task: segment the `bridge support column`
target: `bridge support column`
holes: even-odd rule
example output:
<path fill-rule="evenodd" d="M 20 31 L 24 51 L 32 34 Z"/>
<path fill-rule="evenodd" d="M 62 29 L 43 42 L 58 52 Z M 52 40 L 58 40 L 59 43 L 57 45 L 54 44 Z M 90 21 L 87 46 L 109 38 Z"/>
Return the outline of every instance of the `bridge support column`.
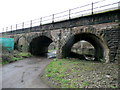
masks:
<path fill-rule="evenodd" d="M 58 49 L 57 50 L 57 58 L 60 59 L 62 58 L 62 53 L 60 52 L 62 52 L 60 48 Z"/>
<path fill-rule="evenodd" d="M 105 59 L 105 62 L 108 63 L 110 62 L 109 58 L 110 60 L 109 55 L 109 50 L 108 48 L 104 54 L 105 56 L 104 55 Z"/>
<path fill-rule="evenodd" d="M 57 46 L 57 58 L 60 59 L 62 58 L 62 47 L 61 34 L 61 29 L 58 35 Z"/>

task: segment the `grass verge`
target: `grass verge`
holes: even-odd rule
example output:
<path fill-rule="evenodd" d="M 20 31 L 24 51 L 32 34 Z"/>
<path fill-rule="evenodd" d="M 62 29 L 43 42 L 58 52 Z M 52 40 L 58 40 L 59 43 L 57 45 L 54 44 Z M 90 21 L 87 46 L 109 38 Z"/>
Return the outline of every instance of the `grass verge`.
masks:
<path fill-rule="evenodd" d="M 63 88 L 103 88 L 101 87 L 108 88 L 117 88 L 117 65 L 113 63 L 111 64 L 102 63 L 98 62 L 86 61 L 82 60 L 70 59 L 54 59 L 45 69 L 41 77 L 41 79 L 45 81 L 48 85 L 52 87 Z"/>

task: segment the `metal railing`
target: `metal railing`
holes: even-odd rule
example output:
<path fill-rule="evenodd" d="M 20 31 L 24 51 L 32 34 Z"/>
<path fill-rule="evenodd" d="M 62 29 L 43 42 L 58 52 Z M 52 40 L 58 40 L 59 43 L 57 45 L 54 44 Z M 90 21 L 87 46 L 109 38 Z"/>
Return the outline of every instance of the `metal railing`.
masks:
<path fill-rule="evenodd" d="M 102 1 L 92 2 L 92 3 L 78 7 L 64 11 L 57 13 L 47 16 L 32 20 L 25 22 L 24 22 L 14 25 L 8 26 L 10 27 L 3 28 L 2 32 L 6 32 L 11 31 L 22 29 L 24 30 L 26 28 L 31 28 L 36 26 L 40 26 L 45 24 L 54 23 L 60 21 L 67 20 L 75 18 L 84 16 L 89 15 L 90 15 L 103 12 L 111 10 L 120 9 L 120 1 L 118 2 L 101 5 L 101 2 L 105 1 L 104 0 Z"/>

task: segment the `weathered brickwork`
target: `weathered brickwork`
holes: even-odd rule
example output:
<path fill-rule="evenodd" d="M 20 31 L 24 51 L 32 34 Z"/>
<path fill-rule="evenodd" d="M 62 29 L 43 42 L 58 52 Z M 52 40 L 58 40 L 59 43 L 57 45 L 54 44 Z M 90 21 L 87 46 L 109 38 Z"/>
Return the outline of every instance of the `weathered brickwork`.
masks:
<path fill-rule="evenodd" d="M 115 61 L 115 60 L 119 60 L 120 52 L 120 30 L 118 14 L 119 14 L 119 10 L 115 10 L 117 11 L 113 11 L 99 14 L 88 16 L 77 18 L 76 19 L 63 21 L 50 24 L 39 26 L 31 28 L 27 28 L 23 30 L 19 30 L 5 33 L 4 35 L 3 33 L 3 37 L 12 37 L 15 38 L 15 49 L 17 49 L 21 51 L 30 51 L 30 49 L 34 47 L 35 49 L 35 46 L 38 47 L 37 44 L 41 46 L 38 49 L 42 48 L 43 52 L 45 52 L 48 50 L 48 47 L 50 44 L 57 48 L 57 57 L 60 58 L 65 58 L 70 52 L 72 46 L 77 42 L 83 40 L 85 40 L 89 42 L 95 47 L 96 51 L 96 57 L 105 59 L 106 62 Z M 38 52 L 42 52 L 42 51 L 36 51 Z M 32 45 L 32 44 L 36 44 L 37 45 Z M 36 41 L 34 40 L 38 40 L 38 42 Z M 32 51 L 35 52 L 35 50 Z M 7 33 L 7 36 L 6 35 Z"/>

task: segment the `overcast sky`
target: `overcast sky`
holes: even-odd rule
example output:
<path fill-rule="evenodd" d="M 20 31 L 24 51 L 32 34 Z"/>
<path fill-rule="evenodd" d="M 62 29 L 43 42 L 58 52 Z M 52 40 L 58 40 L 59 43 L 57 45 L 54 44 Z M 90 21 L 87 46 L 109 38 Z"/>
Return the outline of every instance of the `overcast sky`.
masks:
<path fill-rule="evenodd" d="M 54 13 L 60 12 L 72 8 L 87 4 L 92 2 L 99 1 L 103 1 L 101 0 L 0 0 L 0 31 L 3 27 L 4 28 L 8 26 L 12 25 L 26 21 L 27 21 L 38 18 L 45 16 L 50 15 Z M 107 1 L 108 3 L 110 2 L 120 1 L 118 0 L 104 0 Z"/>

